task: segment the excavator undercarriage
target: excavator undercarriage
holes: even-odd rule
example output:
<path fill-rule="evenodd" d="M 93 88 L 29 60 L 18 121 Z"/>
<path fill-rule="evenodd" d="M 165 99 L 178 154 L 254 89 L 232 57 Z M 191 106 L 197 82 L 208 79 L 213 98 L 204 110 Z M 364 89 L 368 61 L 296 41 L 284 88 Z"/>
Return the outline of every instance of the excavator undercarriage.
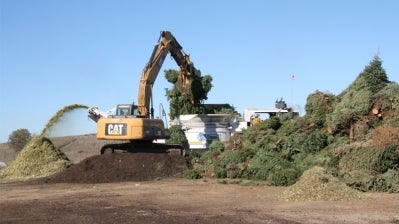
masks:
<path fill-rule="evenodd" d="M 117 143 L 113 143 L 104 145 L 101 149 L 101 154 L 108 154 L 121 152 L 138 153 L 140 152 L 145 153 L 167 153 L 171 155 L 185 156 L 185 150 L 183 146 L 176 144 L 155 143 L 150 141 L 131 141 L 129 142 Z"/>

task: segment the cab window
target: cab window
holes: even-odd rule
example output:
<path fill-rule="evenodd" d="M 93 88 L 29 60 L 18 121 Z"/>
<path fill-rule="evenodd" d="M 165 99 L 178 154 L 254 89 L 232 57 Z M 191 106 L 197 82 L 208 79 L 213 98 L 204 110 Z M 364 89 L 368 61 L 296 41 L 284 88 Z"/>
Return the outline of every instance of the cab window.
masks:
<path fill-rule="evenodd" d="M 128 116 L 129 114 L 129 109 L 127 108 L 119 108 L 117 112 L 117 116 Z"/>

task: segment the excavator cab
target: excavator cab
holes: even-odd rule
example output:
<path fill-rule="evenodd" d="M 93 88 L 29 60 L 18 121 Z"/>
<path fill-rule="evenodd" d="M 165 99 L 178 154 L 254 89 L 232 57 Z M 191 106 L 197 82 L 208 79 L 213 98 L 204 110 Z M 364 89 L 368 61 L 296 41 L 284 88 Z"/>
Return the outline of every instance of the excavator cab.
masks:
<path fill-rule="evenodd" d="M 116 117 L 121 117 L 132 116 L 136 117 L 140 114 L 138 114 L 138 109 L 137 105 L 131 104 L 118 104 L 116 110 Z"/>

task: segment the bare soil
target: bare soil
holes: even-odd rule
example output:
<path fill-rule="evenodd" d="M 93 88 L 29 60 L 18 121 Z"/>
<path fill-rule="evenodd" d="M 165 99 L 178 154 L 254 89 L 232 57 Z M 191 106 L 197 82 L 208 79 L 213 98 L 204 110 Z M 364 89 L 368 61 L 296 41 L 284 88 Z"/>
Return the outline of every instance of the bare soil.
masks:
<path fill-rule="evenodd" d="M 205 180 L 188 180 L 181 177 L 187 165 L 181 158 L 163 154 L 139 153 L 127 153 L 98 156 L 98 145 L 89 143 L 94 136 L 85 136 L 86 142 L 77 137 L 66 139 L 67 145 L 60 139 L 56 140 L 57 144 L 65 144 L 61 147 L 74 164 L 66 170 L 51 177 L 26 181 L 0 181 L 0 223 L 145 223 L 213 223 L 217 224 L 232 223 L 399 223 L 399 194 L 375 193 L 367 193 L 368 199 L 364 200 L 338 201 L 282 201 L 277 197 L 287 188 L 248 184 L 222 184 L 220 180 L 209 179 Z"/>
<path fill-rule="evenodd" d="M 148 181 L 90 184 L 62 183 L 35 183 L 25 182 L 1 183 L 0 206 L 0 223 L 191 223 L 311 223 L 399 223 L 399 194 L 369 193 L 370 199 L 361 201 L 327 202 L 289 202 L 281 201 L 276 197 L 286 188 L 282 187 L 256 186 L 244 186 L 233 184 L 220 184 L 215 181 L 191 180 L 180 178 L 168 178 L 160 180 Z"/>

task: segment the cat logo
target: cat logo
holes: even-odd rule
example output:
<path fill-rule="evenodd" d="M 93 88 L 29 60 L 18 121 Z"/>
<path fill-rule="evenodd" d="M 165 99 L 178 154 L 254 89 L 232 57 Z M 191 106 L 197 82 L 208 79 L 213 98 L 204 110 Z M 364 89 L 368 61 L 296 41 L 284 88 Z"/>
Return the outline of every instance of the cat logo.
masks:
<path fill-rule="evenodd" d="M 106 124 L 105 133 L 105 135 L 126 135 L 127 133 L 127 125 L 125 124 Z"/>

